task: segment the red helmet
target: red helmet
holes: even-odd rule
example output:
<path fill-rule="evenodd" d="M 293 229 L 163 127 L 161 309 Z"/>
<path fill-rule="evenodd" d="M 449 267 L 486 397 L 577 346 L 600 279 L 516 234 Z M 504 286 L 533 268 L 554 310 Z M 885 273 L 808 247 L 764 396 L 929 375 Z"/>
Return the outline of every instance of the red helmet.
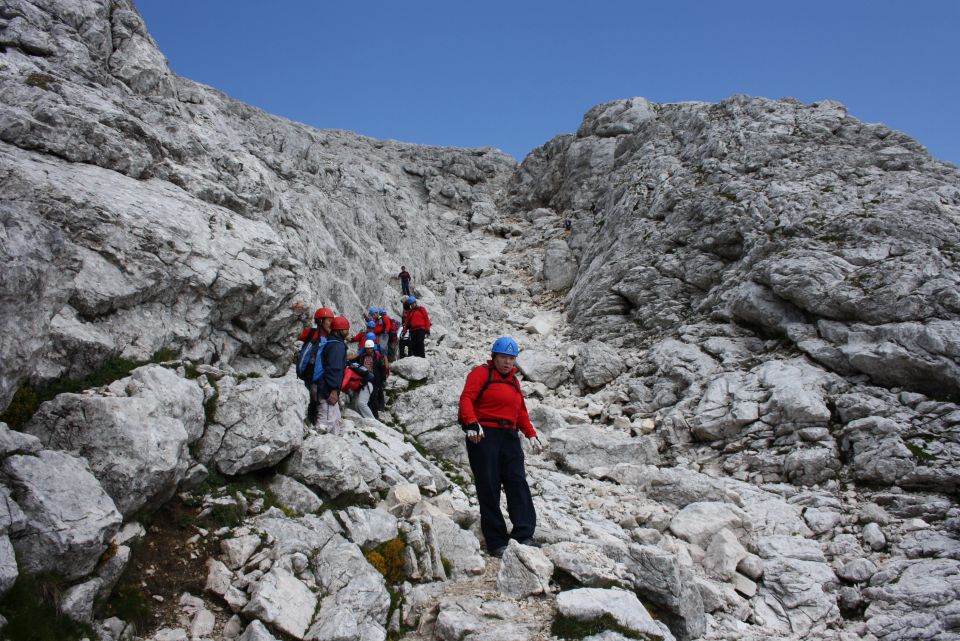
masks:
<path fill-rule="evenodd" d="M 316 310 L 314 317 L 315 321 L 319 321 L 325 318 L 334 318 L 334 314 L 332 310 L 328 308 L 323 307 Z"/>
<path fill-rule="evenodd" d="M 334 317 L 331 326 L 331 330 L 349 330 L 350 326 L 349 321 L 345 317 L 340 316 Z"/>

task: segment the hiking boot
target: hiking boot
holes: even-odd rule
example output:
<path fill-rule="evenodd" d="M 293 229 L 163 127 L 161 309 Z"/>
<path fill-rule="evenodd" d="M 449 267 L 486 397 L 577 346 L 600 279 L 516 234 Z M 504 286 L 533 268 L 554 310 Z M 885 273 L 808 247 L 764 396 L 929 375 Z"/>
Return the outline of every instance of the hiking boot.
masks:
<path fill-rule="evenodd" d="M 507 548 L 507 546 L 501 546 L 489 552 L 490 556 L 497 558 L 502 558 L 503 555 Z"/>
<path fill-rule="evenodd" d="M 539 548 L 541 545 L 532 538 L 527 538 L 516 541 L 522 545 Z"/>

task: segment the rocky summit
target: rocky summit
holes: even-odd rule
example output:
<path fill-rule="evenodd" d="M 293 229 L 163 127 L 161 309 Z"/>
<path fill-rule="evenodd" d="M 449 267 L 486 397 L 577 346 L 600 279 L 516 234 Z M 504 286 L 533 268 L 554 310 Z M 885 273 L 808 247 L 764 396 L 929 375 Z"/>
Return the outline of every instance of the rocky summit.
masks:
<path fill-rule="evenodd" d="M 888 641 L 960 638 L 960 172 L 900 132 L 857 120 L 841 105 L 736 96 L 718 103 L 653 104 L 639 97 L 600 105 L 588 111 L 577 131 L 548 141 L 519 164 L 496 149 L 451 149 L 384 141 L 285 121 L 172 73 L 130 0 L 0 0 L 0 409 L 0 620 L 3 638 L 134 640 L 529 641 L 646 639 Z M 523 391 L 546 450 L 525 458 L 538 519 L 534 546 L 511 543 L 498 559 L 486 553 L 456 406 L 464 378 L 502 334 L 518 338 Z M 413 291 L 434 321 L 425 356 L 396 361 L 379 421 L 346 409 L 343 435 L 328 434 L 305 422 L 307 393 L 293 371 L 296 337 L 318 306 L 332 307 L 356 324 L 370 304 L 399 315 L 399 266 L 413 273 Z"/>

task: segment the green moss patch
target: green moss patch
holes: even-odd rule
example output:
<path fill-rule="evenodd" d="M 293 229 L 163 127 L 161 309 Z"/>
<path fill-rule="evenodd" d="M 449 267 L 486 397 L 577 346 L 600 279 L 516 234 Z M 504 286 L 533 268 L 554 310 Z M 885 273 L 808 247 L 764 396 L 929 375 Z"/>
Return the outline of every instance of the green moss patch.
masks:
<path fill-rule="evenodd" d="M 32 418 L 41 404 L 63 393 L 78 393 L 91 388 L 100 387 L 126 377 L 136 368 L 152 363 L 159 363 L 177 358 L 175 354 L 168 350 L 159 350 L 147 361 L 135 361 L 118 357 L 110 360 L 98 369 L 84 377 L 75 379 L 67 378 L 58 379 L 37 388 L 25 383 L 19 387 L 9 405 L 0 417 L 0 421 L 5 422 L 12 429 L 20 429 Z"/>
<path fill-rule="evenodd" d="M 9 641 L 72 641 L 84 638 L 95 638 L 92 629 L 85 625 L 73 621 L 60 613 L 58 607 L 64 587 L 64 581 L 55 575 L 44 574 L 42 575 L 21 575 L 13 586 L 0 601 L 0 612 L 7 620 L 7 624 L 3 629 L 3 638 Z"/>

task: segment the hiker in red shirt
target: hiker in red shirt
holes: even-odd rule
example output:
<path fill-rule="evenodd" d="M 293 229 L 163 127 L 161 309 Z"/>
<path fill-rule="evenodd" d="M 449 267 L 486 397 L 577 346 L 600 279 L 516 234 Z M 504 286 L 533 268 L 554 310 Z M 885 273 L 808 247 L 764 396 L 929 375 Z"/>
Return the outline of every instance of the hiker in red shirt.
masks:
<path fill-rule="evenodd" d="M 425 337 L 429 335 L 431 326 L 430 320 L 427 311 L 423 306 L 419 305 L 415 297 L 408 298 L 410 308 L 405 317 L 404 322 L 405 331 L 409 331 L 410 339 L 410 347 L 411 355 L 425 358 L 425 348 L 424 343 Z"/>
<path fill-rule="evenodd" d="M 515 339 L 501 336 L 492 346 L 491 359 L 487 364 L 473 368 L 466 378 L 459 405 L 459 421 L 466 434 L 467 452 L 474 478 L 486 548 L 492 556 L 501 557 L 511 537 L 524 545 L 532 545 L 536 522 L 536 515 L 525 472 L 520 432 L 526 437 L 535 453 L 541 452 L 543 447 L 529 418 L 514 366 L 519 349 Z M 513 528 L 509 535 L 500 508 L 501 487 L 506 493 L 508 512 Z"/>

